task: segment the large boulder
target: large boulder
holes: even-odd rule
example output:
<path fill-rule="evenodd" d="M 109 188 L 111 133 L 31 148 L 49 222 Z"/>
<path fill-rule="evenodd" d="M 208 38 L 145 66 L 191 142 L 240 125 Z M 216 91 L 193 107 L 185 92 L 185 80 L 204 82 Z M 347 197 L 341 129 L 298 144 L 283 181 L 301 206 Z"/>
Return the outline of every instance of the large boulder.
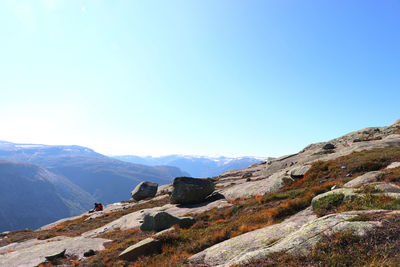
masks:
<path fill-rule="evenodd" d="M 204 179 L 187 177 L 178 177 L 174 179 L 173 186 L 173 190 L 171 196 L 171 203 L 176 204 L 192 204 L 204 202 L 207 196 L 211 194 L 215 190 L 214 180 L 208 178 Z"/>
<path fill-rule="evenodd" d="M 330 150 L 335 149 L 335 146 L 333 144 L 329 143 L 325 144 L 322 148 L 325 150 Z"/>
<path fill-rule="evenodd" d="M 143 231 L 156 231 L 156 232 L 164 230 L 169 228 L 174 225 L 179 225 L 179 227 L 184 228 L 188 228 L 194 224 L 195 220 L 191 217 L 186 217 L 180 218 L 163 211 L 157 211 L 159 212 L 154 212 L 145 214 L 143 224 L 139 227 Z"/>
<path fill-rule="evenodd" d="M 149 197 L 153 197 L 156 195 L 158 187 L 158 184 L 156 183 L 145 181 L 137 185 L 135 189 L 131 192 L 132 197 L 134 200 L 139 201 Z"/>

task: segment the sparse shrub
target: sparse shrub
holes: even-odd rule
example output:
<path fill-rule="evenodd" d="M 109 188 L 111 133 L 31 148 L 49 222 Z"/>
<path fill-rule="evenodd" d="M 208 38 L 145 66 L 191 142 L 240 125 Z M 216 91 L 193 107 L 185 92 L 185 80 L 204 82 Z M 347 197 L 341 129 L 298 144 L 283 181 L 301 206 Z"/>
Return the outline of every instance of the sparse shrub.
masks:
<path fill-rule="evenodd" d="M 379 189 L 372 185 L 367 185 L 355 191 L 357 193 L 371 194 L 375 193 L 379 193 L 384 192 L 380 189 Z"/>

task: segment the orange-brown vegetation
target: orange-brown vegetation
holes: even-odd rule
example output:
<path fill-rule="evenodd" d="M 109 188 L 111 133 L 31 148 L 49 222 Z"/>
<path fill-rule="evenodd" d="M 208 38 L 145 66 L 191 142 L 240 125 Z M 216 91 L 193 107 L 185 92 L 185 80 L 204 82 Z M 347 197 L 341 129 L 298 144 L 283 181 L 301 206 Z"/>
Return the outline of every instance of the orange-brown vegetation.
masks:
<path fill-rule="evenodd" d="M 318 161 L 312 164 L 312 167 L 307 172 L 303 178 L 288 186 L 288 188 L 303 188 L 321 184 L 329 181 L 339 183 L 339 182 L 344 183 L 351 179 L 349 176 L 355 177 L 370 171 L 374 171 L 379 170 L 387 166 L 391 163 L 396 161 L 400 161 L 400 147 L 394 147 L 392 148 L 381 148 L 352 153 L 346 156 L 340 157 L 334 160 L 326 161 Z"/>

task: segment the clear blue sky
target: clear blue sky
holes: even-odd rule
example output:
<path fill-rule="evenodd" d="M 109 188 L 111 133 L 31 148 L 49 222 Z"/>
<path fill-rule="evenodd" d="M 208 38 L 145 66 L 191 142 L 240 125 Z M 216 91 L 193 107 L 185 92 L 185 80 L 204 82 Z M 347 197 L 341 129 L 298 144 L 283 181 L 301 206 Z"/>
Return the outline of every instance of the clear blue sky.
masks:
<path fill-rule="evenodd" d="M 150 155 L 173 154 L 200 154 L 275 156 L 296 152 L 311 142 L 324 141 L 363 127 L 388 125 L 400 117 L 400 2 L 396 0 L 266 1 L 217 1 L 213 0 L 189 1 L 135 1 L 99 0 L 31 1 L 1 0 L 0 5 L 0 140 L 52 144 L 75 144 L 90 147 L 101 153 Z"/>

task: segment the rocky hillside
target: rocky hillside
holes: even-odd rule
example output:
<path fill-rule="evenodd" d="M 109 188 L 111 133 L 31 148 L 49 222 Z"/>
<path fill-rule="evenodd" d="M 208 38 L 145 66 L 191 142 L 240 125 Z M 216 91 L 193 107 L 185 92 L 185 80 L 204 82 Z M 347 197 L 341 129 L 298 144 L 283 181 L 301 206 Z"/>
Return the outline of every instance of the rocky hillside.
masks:
<path fill-rule="evenodd" d="M 26 230 L 3 233 L 0 242 L 0 266 L 49 266 L 53 265 L 76 266 L 369 266 L 400 266 L 400 238 L 400 120 L 387 127 L 367 128 L 326 142 L 309 145 L 298 153 L 256 164 L 245 169 L 230 171 L 211 179 L 176 178 L 173 184 L 159 187 L 156 193 L 153 182 L 141 184 L 132 192 L 134 199 L 109 205 L 103 211 L 65 219 L 43 227 L 38 231 Z"/>

